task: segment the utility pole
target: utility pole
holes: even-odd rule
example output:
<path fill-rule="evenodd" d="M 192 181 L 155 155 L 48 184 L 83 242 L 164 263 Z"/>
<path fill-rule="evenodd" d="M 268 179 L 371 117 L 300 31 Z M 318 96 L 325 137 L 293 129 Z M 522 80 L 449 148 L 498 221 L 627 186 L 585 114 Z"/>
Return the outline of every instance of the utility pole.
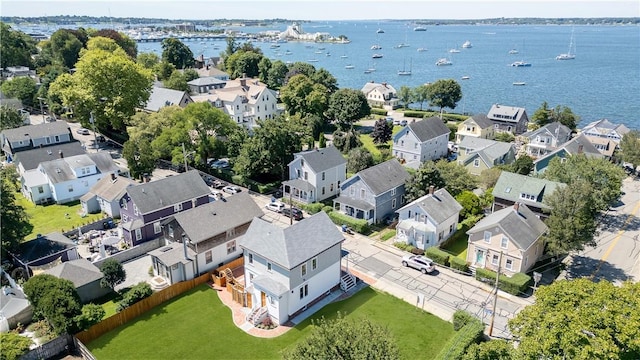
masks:
<path fill-rule="evenodd" d="M 294 216 L 293 211 L 292 194 L 292 189 L 290 185 L 289 199 L 290 201 L 290 225 L 294 224 L 293 223 L 293 218 Z M 283 185 L 283 196 L 284 194 L 284 183 Z"/>
<path fill-rule="evenodd" d="M 184 143 L 182 143 L 182 149 L 184 161 L 185 171 L 186 172 L 188 171 L 187 154 L 186 152 Z"/>
<path fill-rule="evenodd" d="M 495 291 L 491 318 L 489 330 L 489 335 L 491 338 L 494 325 L 496 307 L 497 307 L 498 288 L 501 266 L 501 262 L 503 253 L 504 252 L 500 251 L 497 274 L 496 273 Z"/>
<path fill-rule="evenodd" d="M 43 105 L 42 101 L 45 100 L 45 99 L 41 97 L 37 97 L 38 101 L 39 99 L 40 108 L 43 120 L 43 124 L 44 123 L 46 122 L 45 118 L 45 114 L 43 110 Z"/>

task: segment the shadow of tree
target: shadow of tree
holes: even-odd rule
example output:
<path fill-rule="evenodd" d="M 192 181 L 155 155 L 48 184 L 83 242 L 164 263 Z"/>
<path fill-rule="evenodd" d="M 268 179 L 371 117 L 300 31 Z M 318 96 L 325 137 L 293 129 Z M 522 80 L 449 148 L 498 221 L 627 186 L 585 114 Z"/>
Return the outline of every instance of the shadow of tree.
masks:
<path fill-rule="evenodd" d="M 599 260 L 581 256 L 574 256 L 572 263 L 566 267 L 566 275 L 567 279 L 574 279 L 584 277 L 589 277 L 594 276 L 594 281 L 605 280 L 612 281 L 624 281 L 629 280 L 629 276 L 621 269 L 606 261 L 602 262 Z"/>
<path fill-rule="evenodd" d="M 624 226 L 624 230 L 629 231 L 640 230 L 640 218 L 636 216 L 622 213 L 612 213 L 604 216 L 600 219 L 600 224 L 599 231 L 616 231 L 622 229 Z"/>

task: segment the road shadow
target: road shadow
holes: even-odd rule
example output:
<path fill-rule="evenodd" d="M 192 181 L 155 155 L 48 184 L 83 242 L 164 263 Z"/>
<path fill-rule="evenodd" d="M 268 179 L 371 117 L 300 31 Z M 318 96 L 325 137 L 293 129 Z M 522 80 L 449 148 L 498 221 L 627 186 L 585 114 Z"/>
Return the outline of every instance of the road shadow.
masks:
<path fill-rule="evenodd" d="M 594 259 L 587 257 L 576 255 L 566 269 L 566 279 L 574 279 L 593 276 L 593 281 L 605 280 L 612 281 L 610 282 L 618 281 L 622 282 L 630 279 L 628 275 L 621 269 L 606 261 L 601 262 L 600 260 Z"/>
<path fill-rule="evenodd" d="M 620 230 L 624 228 L 625 231 L 634 231 L 640 229 L 640 218 L 634 215 L 620 213 L 614 214 L 608 214 L 603 217 L 600 222 L 599 231 L 609 231 L 614 232 Z"/>

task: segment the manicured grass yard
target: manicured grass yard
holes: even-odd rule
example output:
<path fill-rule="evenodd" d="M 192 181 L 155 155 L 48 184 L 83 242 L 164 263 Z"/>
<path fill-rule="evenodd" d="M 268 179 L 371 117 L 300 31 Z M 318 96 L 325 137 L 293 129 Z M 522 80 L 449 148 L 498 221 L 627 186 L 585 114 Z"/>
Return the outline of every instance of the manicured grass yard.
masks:
<path fill-rule="evenodd" d="M 231 317 L 231 310 L 221 303 L 215 291 L 205 285 L 200 285 L 182 296 L 157 307 L 137 319 L 106 334 L 86 345 L 99 360 L 110 359 L 281 359 L 281 352 L 307 335 L 311 331 L 310 318 L 280 337 L 269 339 L 257 338 L 247 334 L 233 324 Z M 370 288 L 366 288 L 350 298 L 327 306 L 315 314 L 313 318 L 334 318 L 337 312 L 346 313 L 348 318 L 366 318 L 386 326 L 395 337 L 403 359 L 433 359 L 453 333 L 452 325 L 401 300 L 387 294 L 379 293 Z"/>
<path fill-rule="evenodd" d="M 34 227 L 31 233 L 25 237 L 25 240 L 31 240 L 35 238 L 37 234 L 47 234 L 56 231 L 60 232 L 61 230 L 68 231 L 79 226 L 96 221 L 103 218 L 104 214 L 91 214 L 83 218 L 78 214 L 81 207 L 79 201 L 61 205 L 55 204 L 45 206 L 41 205 L 35 205 L 18 192 L 15 194 L 17 203 L 23 207 L 30 218 L 29 221 Z M 69 214 L 68 218 L 64 215 Z"/>
<path fill-rule="evenodd" d="M 443 249 L 461 259 L 466 260 L 467 255 L 468 243 L 468 235 L 465 233 L 468 231 L 468 227 L 463 227 L 460 229 L 458 229 L 451 239 L 448 241 L 447 245 L 443 247 Z"/>

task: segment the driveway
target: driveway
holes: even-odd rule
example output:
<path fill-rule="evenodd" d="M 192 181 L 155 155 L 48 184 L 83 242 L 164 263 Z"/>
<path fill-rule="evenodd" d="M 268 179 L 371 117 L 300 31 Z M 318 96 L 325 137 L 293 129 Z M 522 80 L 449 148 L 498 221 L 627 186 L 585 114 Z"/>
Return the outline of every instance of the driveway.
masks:
<path fill-rule="evenodd" d="M 126 278 L 124 282 L 120 284 L 115 286 L 114 290 L 119 291 L 124 288 L 131 287 L 141 282 L 148 282 L 152 278 L 149 274 L 149 269 L 152 265 L 152 263 L 150 255 L 143 255 L 143 256 L 127 261 L 122 264 L 124 269 L 126 273 Z"/>

